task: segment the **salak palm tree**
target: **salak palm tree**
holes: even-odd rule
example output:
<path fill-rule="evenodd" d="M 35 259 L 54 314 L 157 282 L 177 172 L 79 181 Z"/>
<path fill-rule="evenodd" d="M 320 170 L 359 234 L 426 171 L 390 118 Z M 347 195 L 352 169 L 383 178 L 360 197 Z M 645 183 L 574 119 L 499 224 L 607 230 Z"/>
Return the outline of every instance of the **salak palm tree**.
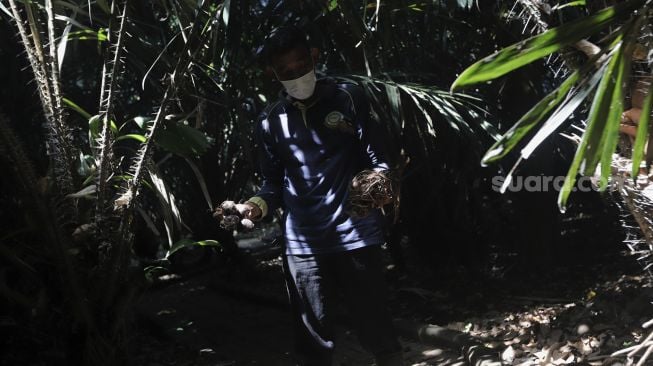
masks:
<path fill-rule="evenodd" d="M 192 22 L 180 25 L 184 34 L 173 67 L 163 74 L 162 82 L 165 86 L 154 117 L 144 123 L 142 134 L 118 134 L 116 123 L 117 95 L 122 81 L 130 5 L 129 1 L 99 2 L 94 10 L 104 14 L 95 21 L 106 20 L 105 49 L 97 116 L 88 116 L 91 156 L 85 156 L 72 133 L 65 105 L 86 114 L 79 106 L 64 97 L 60 75 L 64 53 L 73 25 L 86 29 L 67 12 L 77 14 L 80 6 L 71 3 L 37 2 L 19 2 L 11 0 L 3 8 L 10 16 L 15 25 L 34 77 L 44 115 L 52 174 L 48 177 L 53 186 L 41 195 L 37 185 L 37 175 L 25 155 L 6 118 L 2 117 L 2 149 L 8 160 L 14 163 L 19 183 L 29 199 L 29 206 L 43 230 L 40 245 L 33 245 L 32 250 L 42 254 L 40 261 L 51 263 L 58 282 L 56 288 L 61 290 L 62 301 L 47 297 L 34 300 L 6 287 L 5 295 L 11 299 L 22 299 L 23 306 L 57 306 L 71 326 L 60 330 L 64 339 L 74 343 L 64 347 L 79 350 L 68 355 L 70 362 L 97 365 L 114 365 L 124 363 L 127 319 L 141 273 L 131 266 L 134 220 L 138 205 L 138 197 L 146 176 L 159 194 L 163 194 L 170 210 L 175 207 L 152 162 L 152 152 L 157 133 L 165 128 L 175 95 L 187 76 L 190 63 L 207 44 L 221 23 L 213 21 L 225 8 L 201 2 L 197 7 L 176 5 Z M 140 145 L 134 154 L 119 156 L 131 162 L 121 164 L 115 151 L 115 143 L 122 138 L 137 140 Z M 50 276 L 50 272 L 38 272 L 26 264 L 22 269 L 32 276 Z M 21 253 L 3 250 L 5 255 L 21 264 Z M 191 243 L 184 241 L 176 246 L 170 245 L 167 255 Z M 82 200 L 92 197 L 95 204 L 88 209 Z M 68 23 L 62 28 L 55 25 L 62 17 Z M 201 245 L 214 245 L 218 243 L 202 241 Z M 42 285 L 48 282 L 41 278 Z"/>

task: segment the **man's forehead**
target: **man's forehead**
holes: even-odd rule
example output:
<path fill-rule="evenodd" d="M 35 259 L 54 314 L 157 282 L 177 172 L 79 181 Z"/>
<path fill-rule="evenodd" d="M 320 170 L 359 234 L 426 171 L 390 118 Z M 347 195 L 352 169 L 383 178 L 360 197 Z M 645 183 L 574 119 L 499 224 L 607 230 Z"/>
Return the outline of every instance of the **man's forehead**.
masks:
<path fill-rule="evenodd" d="M 297 47 L 289 51 L 278 55 L 273 62 L 273 67 L 281 69 L 289 66 L 292 64 L 305 62 L 309 61 L 310 57 L 310 51 L 301 47 Z"/>

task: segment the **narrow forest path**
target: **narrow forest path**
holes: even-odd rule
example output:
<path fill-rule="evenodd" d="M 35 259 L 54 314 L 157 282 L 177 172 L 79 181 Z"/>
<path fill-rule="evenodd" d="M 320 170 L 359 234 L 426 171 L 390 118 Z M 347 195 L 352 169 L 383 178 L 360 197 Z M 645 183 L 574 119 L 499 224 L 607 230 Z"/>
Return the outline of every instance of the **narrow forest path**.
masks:
<path fill-rule="evenodd" d="M 467 278 L 456 273 L 444 275 L 415 271 L 419 266 L 411 265 L 412 272 L 408 274 L 389 273 L 392 295 L 389 303 L 395 316 L 424 324 L 433 323 L 471 335 L 503 356 L 506 364 L 522 365 L 567 364 L 603 365 L 610 353 L 638 342 L 644 333 L 640 325 L 653 316 L 653 292 L 650 281 L 633 258 L 616 252 L 606 254 L 591 262 L 571 267 L 561 267 L 535 273 L 521 273 L 498 279 Z M 179 275 L 177 279 L 148 290 L 142 297 L 137 307 L 138 331 L 133 335 L 132 364 L 136 366 L 164 366 L 293 365 L 291 357 L 292 344 L 289 313 L 285 305 L 285 290 L 279 259 L 273 254 L 262 260 L 246 259 L 240 264 L 211 264 L 193 275 Z M 464 365 L 459 351 L 423 345 L 402 338 L 407 365 Z M 372 365 L 374 360 L 358 346 L 354 335 L 347 330 L 345 316 L 340 321 L 336 366 Z"/>
<path fill-rule="evenodd" d="M 140 347 L 133 361 L 133 365 L 152 366 L 175 365 L 219 366 L 238 365 L 271 365 L 288 366 L 293 365 L 291 355 L 292 344 L 289 312 L 275 305 L 263 304 L 222 291 L 216 283 L 223 284 L 215 270 L 145 293 L 139 304 L 141 322 Z M 403 339 L 405 356 L 409 364 L 438 365 L 453 365 L 462 364 L 458 356 L 440 349 L 425 346 Z M 372 365 L 374 361 L 358 344 L 354 335 L 346 328 L 338 326 L 336 364 L 345 366 Z"/>

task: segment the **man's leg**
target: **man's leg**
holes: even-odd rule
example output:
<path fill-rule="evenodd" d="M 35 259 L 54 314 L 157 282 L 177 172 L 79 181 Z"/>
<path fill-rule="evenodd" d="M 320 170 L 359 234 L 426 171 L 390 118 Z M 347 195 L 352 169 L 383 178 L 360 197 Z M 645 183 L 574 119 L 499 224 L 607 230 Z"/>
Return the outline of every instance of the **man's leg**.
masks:
<path fill-rule="evenodd" d="M 284 271 L 289 298 L 291 305 L 295 335 L 296 353 L 300 366 L 331 366 L 334 346 L 332 328 L 327 317 L 326 299 L 332 288 L 329 277 L 324 275 L 323 260 L 318 257 L 310 255 L 285 255 L 284 260 Z"/>
<path fill-rule="evenodd" d="M 339 258 L 337 265 L 339 283 L 343 289 L 349 306 L 351 318 L 362 346 L 375 356 L 377 366 L 403 366 L 401 346 L 397 339 L 390 314 L 387 308 L 387 292 L 382 263 L 382 254 L 380 245 L 375 245 L 343 253 Z"/>

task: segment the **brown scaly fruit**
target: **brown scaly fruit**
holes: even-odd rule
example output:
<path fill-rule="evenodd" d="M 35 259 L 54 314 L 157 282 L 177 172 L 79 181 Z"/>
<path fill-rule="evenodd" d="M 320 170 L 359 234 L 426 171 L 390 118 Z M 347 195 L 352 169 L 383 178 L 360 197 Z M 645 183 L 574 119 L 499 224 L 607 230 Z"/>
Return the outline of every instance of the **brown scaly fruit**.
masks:
<path fill-rule="evenodd" d="M 238 204 L 233 201 L 224 201 L 216 208 L 213 214 L 213 217 L 220 222 L 220 226 L 224 229 L 229 230 L 249 230 L 254 228 L 254 223 L 249 219 L 243 217 L 248 210 L 248 206 L 244 204 Z"/>

